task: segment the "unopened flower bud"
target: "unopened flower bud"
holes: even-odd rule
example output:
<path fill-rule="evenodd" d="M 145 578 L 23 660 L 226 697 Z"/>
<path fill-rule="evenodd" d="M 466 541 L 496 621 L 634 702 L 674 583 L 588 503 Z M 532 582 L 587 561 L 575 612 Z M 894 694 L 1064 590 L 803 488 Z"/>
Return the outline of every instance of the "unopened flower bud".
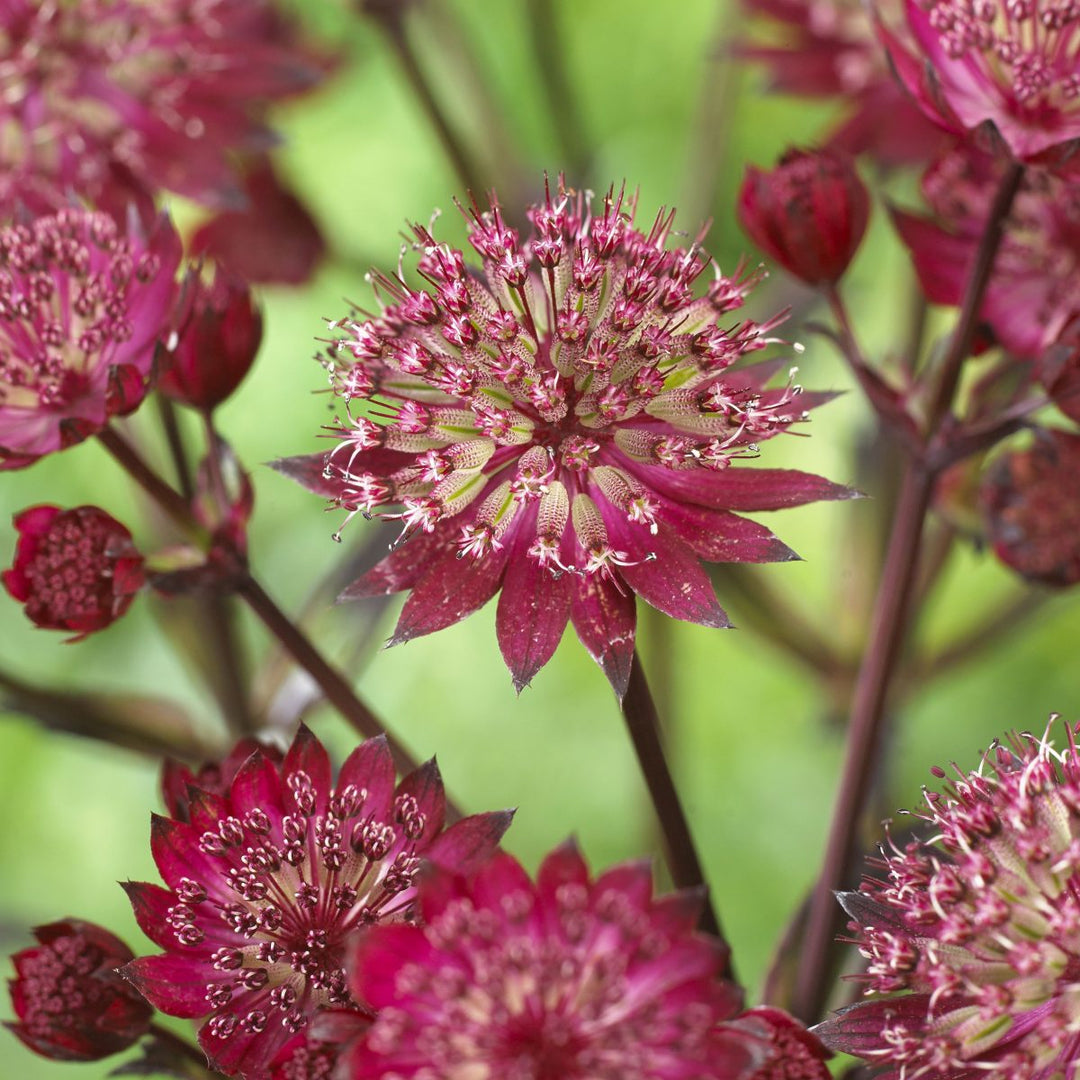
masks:
<path fill-rule="evenodd" d="M 38 945 L 21 951 L 12 957 L 17 975 L 10 983 L 12 1003 L 18 1021 L 8 1026 L 27 1047 L 46 1058 L 67 1061 L 94 1061 L 127 1049 L 148 1031 L 153 1009 L 137 991 L 116 972 L 116 968 L 132 960 L 134 954 L 120 939 L 93 923 L 71 918 L 34 929 Z"/>
<path fill-rule="evenodd" d="M 870 197 L 848 156 L 828 150 L 808 151 L 790 149 L 771 173 L 748 167 L 739 198 L 739 219 L 745 231 L 759 248 L 807 285 L 834 284 L 846 270 L 865 232 L 870 208 Z"/>
<path fill-rule="evenodd" d="M 178 341 L 170 354 L 167 367 L 158 386 L 167 396 L 196 408 L 211 410 L 230 396 L 247 373 L 259 348 L 262 336 L 262 316 L 245 281 L 218 267 L 211 282 L 205 282 L 194 276 L 189 279 L 186 310 L 183 314 Z"/>
<path fill-rule="evenodd" d="M 27 616 L 41 628 L 74 631 L 78 640 L 111 624 L 126 612 L 134 596 L 144 583 L 143 556 L 137 551 L 127 528 L 98 507 L 83 506 L 64 511 L 55 506 L 41 505 L 24 510 L 13 519 L 19 535 L 13 565 L 0 576 L 8 592 L 24 605 Z"/>

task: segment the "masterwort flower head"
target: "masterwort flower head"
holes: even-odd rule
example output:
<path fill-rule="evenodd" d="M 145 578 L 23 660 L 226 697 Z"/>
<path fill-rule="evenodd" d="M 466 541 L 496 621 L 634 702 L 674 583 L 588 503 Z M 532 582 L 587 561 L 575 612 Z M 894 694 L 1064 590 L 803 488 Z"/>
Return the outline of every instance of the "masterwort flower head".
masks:
<path fill-rule="evenodd" d="M 375 1022 L 347 1058 L 351 1078 L 478 1080 L 728 1080 L 739 1075 L 749 1059 L 741 1042 L 719 1037 L 717 1024 L 736 1015 L 740 995 L 735 985 L 720 978 L 726 957 L 721 944 L 695 932 L 701 896 L 685 893 L 654 900 L 648 863 L 620 865 L 592 880 L 583 858 L 571 844 L 546 856 L 534 883 L 513 858 L 500 852 L 470 878 L 436 872 L 420 885 L 425 926 L 380 926 L 355 943 L 350 956 L 350 984 L 355 995 L 376 1009 Z"/>
<path fill-rule="evenodd" d="M 106 512 L 94 506 L 82 506 L 67 510 L 51 505 L 40 505 L 24 510 L 12 519 L 19 537 L 12 565 L 0 577 L 10 595 L 24 605 L 26 616 L 40 628 L 75 632 L 74 642 L 113 623 L 125 613 L 145 581 L 142 553 L 138 552 L 128 529 Z"/>
<path fill-rule="evenodd" d="M 1027 169 L 1006 223 L 980 314 L 1006 348 L 1022 358 L 1039 359 L 1080 313 L 1080 252 L 1075 239 L 1080 232 L 1080 194 L 1075 185 L 1042 169 Z M 923 291 L 933 303 L 960 306 L 969 270 L 985 228 L 989 213 L 1007 163 L 969 147 L 958 147 L 938 158 L 924 174 L 921 190 L 934 215 L 932 218 L 894 210 L 894 222 L 903 241 L 909 247 Z"/>
<path fill-rule="evenodd" d="M 12 182 L 14 193 L 33 204 L 62 205 L 73 191 L 106 208 L 121 212 L 127 200 L 146 202 L 164 188 L 213 206 L 234 203 L 242 197 L 233 160 L 237 151 L 263 150 L 275 140 L 263 121 L 267 105 L 310 85 L 319 77 L 318 64 L 296 47 L 292 33 L 267 0 L 50 0 L 9 0 L 0 6 L 0 126 L 6 134 L 0 150 L 0 172 Z"/>
<path fill-rule="evenodd" d="M 766 386 L 784 362 L 738 363 L 772 342 L 778 321 L 717 324 L 742 303 L 754 277 L 715 275 L 700 297 L 692 287 L 709 263 L 697 240 L 669 250 L 674 213 L 662 210 L 647 233 L 634 228 L 635 200 L 610 191 L 595 214 L 588 198 L 560 187 L 529 211 L 532 233 L 524 240 L 504 220 L 498 202 L 470 214 L 470 241 L 483 260 L 482 272 L 468 268 L 462 252 L 436 242 L 427 228 L 415 228 L 423 288 L 413 289 L 403 275 L 374 277 L 384 307 L 378 316 L 353 315 L 333 324 L 331 382 L 346 411 L 329 430 L 338 445 L 328 454 L 279 461 L 279 468 L 350 512 L 397 520 L 401 530 L 389 556 L 344 592 L 343 599 L 411 589 L 392 640 L 399 643 L 455 623 L 502 590 L 496 617 L 499 644 L 519 689 L 550 659 L 569 620 L 621 694 L 628 678 L 635 627 L 634 593 L 672 617 L 717 627 L 729 625 L 699 560 L 765 562 L 796 557 L 768 529 L 737 514 L 850 496 L 850 490 L 799 471 L 746 469 L 759 443 L 787 430 L 826 395 L 802 394 L 791 379 L 777 390 Z"/>
<path fill-rule="evenodd" d="M 397 783 L 389 750 L 382 739 L 367 740 L 347 758 L 334 785 L 327 751 L 303 726 L 281 764 L 256 751 L 239 767 L 225 795 L 190 789 L 186 822 L 155 816 L 152 823 L 151 850 L 167 888 L 138 882 L 126 884 L 140 927 L 165 953 L 132 961 L 122 972 L 161 1011 L 186 1018 L 208 1017 L 198 1038 L 214 1068 L 228 1075 L 262 1078 L 277 1053 L 306 1027 L 318 1009 L 327 1007 L 366 1012 L 367 1004 L 351 998 L 343 968 L 345 941 L 382 922 L 405 922 L 415 918 L 415 880 L 422 859 L 464 871 L 494 850 L 511 817 L 507 812 L 466 817 L 444 831 L 445 799 L 437 767 L 432 761 Z"/>
<path fill-rule="evenodd" d="M 961 771 L 938 792 L 926 792 L 924 808 L 916 813 L 933 830 L 929 840 L 886 849 L 859 891 L 840 897 L 866 965 L 868 999 L 850 1007 L 814 1030 L 827 1045 L 887 1067 L 882 1076 L 966 1080 L 996 1076 L 1014 1080 L 1072 1079 L 1080 1052 L 1080 776 L 1075 727 L 1065 725 L 1065 748 L 1057 750 L 1048 739 L 1022 732 L 990 747 L 976 772 Z"/>
<path fill-rule="evenodd" d="M 29 222 L 0 228 L 0 469 L 26 466 L 42 456 L 77 443 L 103 428 L 112 416 L 128 413 L 143 400 L 159 335 L 165 331 L 175 294 L 175 275 L 181 252 L 180 240 L 167 218 L 159 218 L 146 236 L 134 221 L 126 234 L 105 214 L 76 209 L 65 209 Z"/>
<path fill-rule="evenodd" d="M 13 1008 L 18 1021 L 6 1025 L 28 1048 L 45 1057 L 65 1061 L 93 1061 L 124 1051 L 146 1033 L 154 1010 L 117 972 L 117 968 L 134 957 L 126 944 L 99 925 L 71 918 L 35 928 L 38 945 L 20 951 L 12 957 L 17 977 L 9 982 Z"/>
<path fill-rule="evenodd" d="M 984 146 L 1003 150 L 1018 161 L 1071 166 L 1068 161 L 1080 136 L 1080 66 L 1078 60 L 1080 9 L 1066 0 L 902 0 L 902 17 L 892 26 L 892 5 L 879 6 L 879 33 L 899 78 L 925 114 L 948 131 L 960 137 L 975 135 Z"/>
<path fill-rule="evenodd" d="M 926 118 L 894 77 L 886 55 L 876 37 L 872 12 L 862 0 L 743 0 L 748 14 L 757 17 L 750 39 L 736 46 L 739 56 L 764 64 L 774 89 L 803 98 L 833 98 L 845 103 L 841 121 L 828 138 L 829 145 L 857 154 L 867 153 L 886 165 L 925 162 L 944 142 L 944 134 Z"/>

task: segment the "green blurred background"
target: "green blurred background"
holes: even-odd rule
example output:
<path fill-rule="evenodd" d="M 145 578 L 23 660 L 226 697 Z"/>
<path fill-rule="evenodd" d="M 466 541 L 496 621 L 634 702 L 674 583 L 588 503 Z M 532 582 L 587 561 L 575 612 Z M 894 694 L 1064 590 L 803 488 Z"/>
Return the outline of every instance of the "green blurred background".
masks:
<path fill-rule="evenodd" d="M 260 359 L 238 394 L 219 411 L 220 428 L 252 471 L 258 499 L 250 536 L 254 571 L 284 608 L 292 611 L 344 553 L 329 538 L 340 517 L 260 463 L 319 448 L 318 426 L 329 421 L 324 375 L 310 358 L 323 323 L 369 295 L 361 271 L 370 261 L 395 266 L 404 225 L 442 207 L 437 236 L 459 242 L 462 232 L 450 199 L 461 187 L 379 34 L 332 0 L 296 1 L 303 18 L 344 52 L 346 62 L 325 88 L 277 114 L 286 141 L 278 163 L 318 216 L 337 253 L 309 289 L 265 291 L 267 337 Z M 754 1000 L 774 942 L 809 887 L 821 849 L 843 745 L 832 694 L 769 642 L 749 630 L 715 631 L 642 618 L 642 652 L 667 708 L 673 761 L 741 976 Z M 519 808 L 506 846 L 528 864 L 573 833 L 595 867 L 657 851 L 655 826 L 611 692 L 572 634 L 529 689 L 517 697 L 498 653 L 491 607 L 447 631 L 350 662 L 360 693 L 420 757 L 437 753 L 447 784 L 467 809 Z M 640 186 L 642 219 L 675 202 L 685 230 L 714 215 L 708 248 L 729 271 L 747 245 L 732 217 L 734 194 L 746 163 L 770 164 L 789 142 L 806 143 L 824 131 L 830 111 L 768 96 L 760 72 L 740 72 L 725 61 L 725 41 L 740 28 L 734 10 L 707 0 L 662 5 L 646 0 L 564 0 L 553 5 L 576 112 L 592 161 L 587 177 L 568 177 L 601 190 L 612 181 Z M 28 719 L 4 714 L 0 725 L 0 947 L 5 954 L 28 944 L 30 926 L 71 914 L 101 922 L 146 951 L 116 880 L 156 878 L 148 847 L 149 812 L 158 808 L 156 761 L 100 743 L 43 731 Z M 981 658 L 924 688 L 913 681 L 889 752 L 882 807 L 913 805 L 931 764 L 954 759 L 970 767 L 990 738 L 1013 726 L 1041 729 L 1052 710 L 1076 719 L 1078 607 L 1065 593 Z M 0 598 L 0 664 L 39 685 L 147 692 L 180 702 L 207 740 L 219 733 L 214 702 L 158 630 L 169 605 L 144 598 L 111 630 L 72 647 L 33 627 L 6 595 Z M 770 523 L 806 560 L 754 571 L 849 654 L 858 649 L 865 571 L 878 531 L 875 503 L 862 500 L 785 512 Z M 561 168 L 559 141 L 545 104 L 525 1 L 463 2 L 449 8 L 474 48 L 530 181 Z M 11 514 L 35 502 L 97 503 L 128 523 L 145 550 L 161 535 L 117 468 L 92 442 L 0 479 L 0 550 L 12 551 Z M 909 270 L 880 210 L 845 287 L 870 354 L 898 352 L 910 309 Z M 796 466 L 859 485 L 869 456 L 869 415 L 855 391 L 816 412 L 807 438 L 786 438 L 767 444 L 763 464 Z M 945 642 L 1017 588 L 991 557 L 961 544 L 919 623 L 920 642 Z M 439 0 L 411 28 L 447 111 L 474 136 L 490 135 L 486 119 L 470 105 L 470 86 L 448 53 Z M 789 332 L 806 344 L 798 378 L 814 389 L 849 390 L 850 381 L 829 344 L 797 326 Z M 0 1076 L 42 1080 L 69 1076 L 73 1069 L 37 1059 L 0 1030 Z M 337 609 L 319 616 L 315 636 L 329 655 L 346 657 L 365 620 L 362 612 Z M 808 299 L 776 274 L 750 307 L 758 315 Z M 341 755 L 354 736 L 325 710 L 312 723 Z M 262 628 L 245 618 L 241 629 L 254 662 L 268 649 Z M 355 522 L 346 533 L 346 549 L 375 530 L 389 540 L 392 527 Z M 157 411 L 148 401 L 132 430 L 151 434 Z M 86 1079 L 106 1076 L 113 1061 L 79 1068 Z M 753 619 L 734 597 L 729 607 L 736 625 Z M 396 600 L 378 628 L 376 644 L 390 633 Z"/>

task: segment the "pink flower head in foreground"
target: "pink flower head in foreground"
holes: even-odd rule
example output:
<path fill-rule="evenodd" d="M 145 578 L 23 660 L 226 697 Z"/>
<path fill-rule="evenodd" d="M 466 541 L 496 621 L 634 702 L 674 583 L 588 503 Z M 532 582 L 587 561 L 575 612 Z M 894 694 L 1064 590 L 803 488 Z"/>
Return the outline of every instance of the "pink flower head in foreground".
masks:
<path fill-rule="evenodd" d="M 7 591 L 24 606 L 27 617 L 41 628 L 75 632 L 74 642 L 113 623 L 127 611 L 134 597 L 144 584 L 143 557 L 136 549 L 127 528 L 98 507 L 82 506 L 67 511 L 51 505 L 40 505 L 23 511 L 14 518 L 18 539 L 13 565 L 0 576 Z"/>
<path fill-rule="evenodd" d="M 28 1048 L 45 1057 L 65 1061 L 94 1061 L 127 1049 L 147 1032 L 154 1009 L 117 973 L 116 968 L 134 958 L 126 944 L 101 927 L 75 918 L 35 928 L 34 934 L 39 944 L 14 954 L 16 978 L 9 982 L 16 1023 L 5 1024 Z"/>
<path fill-rule="evenodd" d="M 376 1009 L 375 1022 L 347 1059 L 352 1080 L 429 1080 L 709 1080 L 739 1076 L 750 1058 L 739 1041 L 718 1038 L 716 1025 L 737 1013 L 740 994 L 734 985 L 719 978 L 726 958 L 721 944 L 694 932 L 701 897 L 685 893 L 653 900 L 651 870 L 646 862 L 615 867 L 593 880 L 577 849 L 567 844 L 545 858 L 534 883 L 512 857 L 500 853 L 483 865 L 471 880 L 441 872 L 423 881 L 420 895 L 425 926 L 379 926 L 354 943 L 350 956 L 350 984 L 355 995 Z"/>
<path fill-rule="evenodd" d="M 1061 163 L 1071 154 L 1080 135 L 1080 61 L 1078 57 L 1080 10 L 1061 0 L 1008 0 L 1002 3 L 966 0 L 904 0 L 901 28 L 879 23 L 879 33 L 901 81 L 927 116 L 957 136 L 978 135 L 989 146 L 1002 145 L 1013 158 L 1027 162 Z"/>
<path fill-rule="evenodd" d="M 104 206 L 121 208 L 126 198 L 168 189 L 213 206 L 242 198 L 231 158 L 236 151 L 262 150 L 275 140 L 261 119 L 269 103 L 309 86 L 318 76 L 317 68 L 295 45 L 272 5 L 262 0 L 203 0 L 194 8 L 189 0 L 82 0 L 71 2 L 9 0 L 0 7 L 0 124 L 6 135 L 0 154 L 0 171 L 26 182 L 15 186 L 35 205 L 43 201 L 44 181 L 52 182 L 54 204 L 72 190 Z"/>
<path fill-rule="evenodd" d="M 868 153 L 886 165 L 926 162 L 944 141 L 944 136 L 916 107 L 891 73 L 885 52 L 876 38 L 872 16 L 863 0 L 743 0 L 749 14 L 764 16 L 760 28 L 763 32 L 737 47 L 738 56 L 765 64 L 775 89 L 804 98 L 839 98 L 849 106 L 843 121 L 828 139 L 829 145 L 855 154 Z"/>
<path fill-rule="evenodd" d="M 747 169 L 739 196 L 738 217 L 745 231 L 762 251 L 807 285 L 834 284 L 846 270 L 864 235 L 870 210 L 870 196 L 848 156 L 837 151 L 789 149 L 774 169 L 766 172 L 751 166 Z"/>
<path fill-rule="evenodd" d="M 634 645 L 635 593 L 671 617 L 716 627 L 729 625 L 699 560 L 765 562 L 796 557 L 767 528 L 735 514 L 851 496 L 850 490 L 798 471 L 750 469 L 737 463 L 757 456 L 757 444 L 785 431 L 828 395 L 800 394 L 799 387 L 765 388 L 783 362 L 732 366 L 768 344 L 776 322 L 717 325 L 741 303 L 752 282 L 715 274 L 702 297 L 691 288 L 710 262 L 698 244 L 667 250 L 674 214 L 662 210 L 646 234 L 633 227 L 634 201 L 610 192 L 595 215 L 588 200 L 561 188 L 529 211 L 533 230 L 526 241 L 504 223 L 498 204 L 472 214 L 470 240 L 483 259 L 483 274 L 468 269 L 463 255 L 416 227 L 423 290 L 413 290 L 402 277 L 375 276 L 388 301 L 378 317 L 353 316 L 333 325 L 349 335 L 333 347 L 332 384 L 349 411 L 330 431 L 339 444 L 328 454 L 284 460 L 277 467 L 350 512 L 400 521 L 400 535 L 390 555 L 345 591 L 343 599 L 411 589 L 392 640 L 400 642 L 453 625 L 501 591 L 496 622 L 502 653 L 519 689 L 550 659 L 569 620 L 620 694 L 625 691 Z"/>
<path fill-rule="evenodd" d="M 1037 358 L 1058 339 L 1068 324 L 1080 313 L 1080 189 L 1043 171 L 1031 169 L 1026 174 L 1006 223 L 981 312 L 1001 343 L 1019 357 Z M 1006 164 L 969 148 L 955 150 L 941 157 L 924 175 L 922 191 L 935 216 L 931 219 L 896 210 L 893 221 L 911 254 L 924 292 L 932 302 L 958 306 Z"/>
<path fill-rule="evenodd" d="M 175 293 L 175 274 L 181 252 L 180 240 L 166 217 L 159 218 L 146 237 L 134 226 L 126 236 L 109 216 L 72 208 L 22 224 L 0 228 L 0 469 L 26 466 L 41 456 L 77 443 L 105 426 L 111 416 L 130 412 L 143 400 L 158 338 L 167 324 Z"/>
<path fill-rule="evenodd" d="M 871 999 L 850 1007 L 815 1029 L 826 1045 L 886 1067 L 882 1077 L 1031 1080 L 1071 1077 L 1080 1054 L 1080 999 L 1076 990 L 1080 966 L 1080 772 L 1074 728 L 1066 727 L 1067 746 L 1059 751 L 1047 740 L 1023 733 L 991 747 L 978 770 L 945 783 L 943 793 L 927 792 L 925 808 L 915 813 L 932 829 L 933 840 L 883 851 L 874 876 L 841 898 L 860 950 L 868 962 L 866 977 Z"/>
<path fill-rule="evenodd" d="M 257 750 L 241 765 L 224 795 L 189 789 L 188 823 L 154 816 L 151 841 L 155 861 L 167 887 L 136 883 L 126 885 L 140 927 L 165 953 L 135 960 L 122 971 L 163 1012 L 187 1018 L 209 1017 L 198 1037 L 214 1068 L 228 1075 L 262 1078 L 278 1051 L 304 1030 L 317 1010 L 326 1007 L 366 1011 L 367 1005 L 350 997 L 343 970 L 345 941 L 380 923 L 408 921 L 414 917 L 415 879 L 422 859 L 463 871 L 492 852 L 511 819 L 508 813 L 474 815 L 443 831 L 445 801 L 439 772 L 432 761 L 395 784 L 394 766 L 384 739 L 368 740 L 349 755 L 334 785 L 327 751 L 303 726 L 280 765 Z"/>
<path fill-rule="evenodd" d="M 1056 586 L 1070 586 L 1080 582 L 1080 436 L 1060 430 L 1039 429 L 1030 448 L 1005 454 L 993 464 L 981 487 L 980 500 L 988 537 L 998 558 L 1029 580 Z"/>

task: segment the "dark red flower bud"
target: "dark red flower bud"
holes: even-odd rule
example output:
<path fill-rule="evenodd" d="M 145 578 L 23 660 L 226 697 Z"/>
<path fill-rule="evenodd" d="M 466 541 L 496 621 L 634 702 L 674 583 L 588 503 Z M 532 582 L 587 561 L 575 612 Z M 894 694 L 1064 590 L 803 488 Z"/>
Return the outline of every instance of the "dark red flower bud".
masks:
<path fill-rule="evenodd" d="M 194 254 L 207 254 L 251 282 L 296 285 L 306 283 L 315 272 L 325 253 L 326 245 L 316 222 L 298 197 L 282 184 L 267 159 L 262 160 L 248 171 L 245 181 L 246 208 L 222 212 L 198 229 L 192 238 L 191 249 Z"/>
<path fill-rule="evenodd" d="M 219 267 L 210 283 L 194 275 L 188 279 L 178 341 L 170 355 L 158 386 L 167 396 L 196 408 L 213 409 L 233 392 L 247 373 L 259 348 L 262 336 L 262 317 L 248 286 L 242 279 Z"/>
<path fill-rule="evenodd" d="M 72 918 L 36 928 L 33 932 L 39 944 L 13 955 L 16 977 L 8 983 L 17 1022 L 6 1025 L 28 1048 L 49 1059 L 68 1061 L 94 1061 L 127 1049 L 148 1031 L 153 1008 L 115 969 L 133 959 L 133 954 L 124 942 L 98 925 Z"/>
<path fill-rule="evenodd" d="M 109 625 L 125 613 L 144 581 L 143 557 L 134 546 L 130 531 L 104 511 L 89 505 L 64 511 L 49 504 L 26 509 L 12 520 L 19 534 L 13 565 L 2 574 L 3 584 L 11 595 L 25 606 L 26 615 L 41 628 L 75 631 L 74 642 Z"/>
<path fill-rule="evenodd" d="M 806 151 L 794 149 L 787 151 L 774 171 L 766 172 L 749 166 L 740 192 L 738 210 L 741 225 L 757 246 L 801 281 L 811 285 L 834 283 L 843 275 L 865 232 L 870 206 L 869 194 L 848 156 L 833 150 Z"/>
<path fill-rule="evenodd" d="M 1042 431 L 1029 449 L 1004 455 L 993 467 L 982 485 L 981 502 L 988 535 L 998 557 L 1026 578 L 1051 585 L 1068 586 L 1080 582 L 1080 437 L 1060 430 Z"/>
<path fill-rule="evenodd" d="M 194 770 L 187 765 L 170 758 L 164 759 L 160 781 L 162 797 L 170 816 L 182 822 L 190 822 L 190 789 L 194 787 L 217 796 L 227 794 L 237 773 L 252 754 L 258 752 L 275 765 L 282 761 L 284 755 L 277 748 L 263 744 L 252 738 L 246 738 L 239 741 L 229 753 L 219 761 L 207 761 Z"/>

